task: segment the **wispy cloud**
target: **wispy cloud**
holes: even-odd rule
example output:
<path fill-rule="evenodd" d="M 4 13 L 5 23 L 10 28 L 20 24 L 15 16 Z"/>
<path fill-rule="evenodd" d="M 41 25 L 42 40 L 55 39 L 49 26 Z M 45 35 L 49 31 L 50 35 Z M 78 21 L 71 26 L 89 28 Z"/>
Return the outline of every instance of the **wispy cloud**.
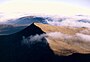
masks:
<path fill-rule="evenodd" d="M 49 38 L 60 41 L 63 41 L 67 43 L 74 43 L 72 44 L 76 43 L 74 44 L 84 43 L 82 42 L 86 43 L 90 43 L 90 35 L 79 33 L 74 34 L 76 35 L 70 35 L 59 32 L 49 32 L 51 33 L 43 34 L 39 35 L 37 34 L 33 36 L 31 36 L 28 38 L 23 38 L 23 43 L 26 44 L 30 44 L 28 43 L 33 44 L 39 42 L 43 42 L 42 39 L 45 38 Z"/>

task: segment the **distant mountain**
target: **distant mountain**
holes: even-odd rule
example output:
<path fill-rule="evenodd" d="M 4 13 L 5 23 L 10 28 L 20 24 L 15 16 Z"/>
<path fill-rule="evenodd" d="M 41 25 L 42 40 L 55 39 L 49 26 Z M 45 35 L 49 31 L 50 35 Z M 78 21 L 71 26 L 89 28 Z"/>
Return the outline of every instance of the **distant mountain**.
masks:
<path fill-rule="evenodd" d="M 22 25 L 10 24 L 0 24 L 0 35 L 7 35 L 18 32 L 19 31 L 23 29 L 29 25 Z"/>
<path fill-rule="evenodd" d="M 40 23 L 46 24 L 48 23 L 44 20 L 47 20 L 43 17 L 31 16 L 24 16 L 26 17 L 22 17 L 14 20 L 9 20 L 8 23 L 21 24 L 30 24 L 35 22 Z"/>

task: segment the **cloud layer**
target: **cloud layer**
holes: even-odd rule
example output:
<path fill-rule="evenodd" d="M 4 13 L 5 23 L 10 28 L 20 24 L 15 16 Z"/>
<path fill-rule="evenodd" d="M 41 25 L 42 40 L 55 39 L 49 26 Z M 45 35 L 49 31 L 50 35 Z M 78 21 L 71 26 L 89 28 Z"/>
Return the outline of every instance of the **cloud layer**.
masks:
<path fill-rule="evenodd" d="M 75 44 L 73 43 L 77 44 L 82 43 L 90 43 L 90 35 L 85 34 L 81 33 L 77 33 L 74 35 L 70 35 L 59 32 L 50 32 L 52 33 L 43 34 L 39 35 L 37 34 L 33 36 L 31 36 L 28 38 L 23 37 L 23 43 L 26 44 L 30 44 L 28 45 L 33 44 L 34 44 L 38 42 L 43 42 L 42 39 L 45 38 L 49 38 L 60 41 L 64 41 L 64 42 L 72 44 L 71 43 Z"/>
<path fill-rule="evenodd" d="M 73 17 L 68 17 L 64 18 L 66 17 L 55 19 L 55 18 L 51 20 L 53 21 L 47 20 L 46 21 L 51 25 L 60 26 L 64 26 L 77 27 L 85 27 L 90 28 L 90 16 L 71 16 Z"/>
<path fill-rule="evenodd" d="M 54 39 L 59 40 L 64 40 L 68 41 L 66 40 L 72 41 L 70 40 L 78 42 L 79 41 L 84 42 L 90 42 L 90 35 L 83 34 L 81 33 L 77 33 L 74 35 L 69 35 L 58 32 L 52 32 L 46 35 L 48 35 L 48 36 Z M 78 41 L 77 41 L 77 40 L 78 40 Z"/>

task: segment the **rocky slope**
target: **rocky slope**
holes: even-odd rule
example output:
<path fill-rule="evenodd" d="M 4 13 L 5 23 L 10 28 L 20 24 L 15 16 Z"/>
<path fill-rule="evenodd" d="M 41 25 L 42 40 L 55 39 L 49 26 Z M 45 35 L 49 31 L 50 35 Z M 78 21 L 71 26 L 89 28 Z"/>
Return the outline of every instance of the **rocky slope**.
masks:
<path fill-rule="evenodd" d="M 90 54 L 90 42 L 85 42 L 73 39 L 69 40 L 61 39 L 62 40 L 58 39 L 53 38 L 55 37 L 49 36 L 45 38 L 47 39 L 47 40 L 51 49 L 53 50 L 55 54 L 60 55 L 70 55 L 74 53 L 88 54 Z M 77 33 L 81 33 L 81 31 L 88 30 L 88 28 L 83 28 L 85 27 L 80 28 L 76 28 L 61 26 L 53 26 L 45 24 L 42 24 L 36 23 L 34 24 L 43 30 L 41 31 L 44 31 L 46 33 L 53 33 L 57 32 L 64 33 L 64 34 L 73 36 Z M 89 36 L 90 35 L 90 31 L 88 31 Z M 60 38 L 58 35 L 54 35 L 54 36 L 58 36 Z"/>

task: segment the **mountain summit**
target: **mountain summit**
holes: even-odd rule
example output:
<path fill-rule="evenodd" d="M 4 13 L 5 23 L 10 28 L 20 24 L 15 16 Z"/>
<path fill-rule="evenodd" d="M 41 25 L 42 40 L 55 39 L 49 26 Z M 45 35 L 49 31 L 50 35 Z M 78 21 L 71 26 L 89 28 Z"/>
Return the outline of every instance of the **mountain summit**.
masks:
<path fill-rule="evenodd" d="M 90 39 L 88 39 L 90 32 L 87 28 L 77 28 L 67 27 L 57 26 L 53 26 L 45 24 L 35 23 L 33 23 L 23 29 L 15 33 L 14 33 L 7 35 L 1 35 L 0 38 L 0 51 L 1 49 L 0 54 L 0 62 L 39 62 L 37 61 L 42 62 L 55 62 L 57 61 L 68 62 L 66 61 L 73 62 L 71 61 L 75 62 L 88 61 L 90 58 L 90 46 L 89 46 L 90 44 L 88 40 Z M 84 36 L 87 36 L 87 39 L 84 38 Z M 86 30 L 88 31 L 86 34 Z M 81 60 L 82 59 L 84 60 Z"/>

